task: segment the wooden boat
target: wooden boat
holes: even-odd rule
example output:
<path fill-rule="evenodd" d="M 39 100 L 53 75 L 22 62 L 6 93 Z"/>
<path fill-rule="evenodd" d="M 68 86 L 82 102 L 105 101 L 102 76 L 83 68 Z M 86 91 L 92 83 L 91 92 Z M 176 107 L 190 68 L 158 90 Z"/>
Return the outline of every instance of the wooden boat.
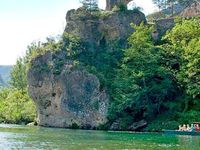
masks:
<path fill-rule="evenodd" d="M 196 136 L 200 136 L 200 131 L 187 131 L 173 130 L 164 130 L 166 129 L 163 130 L 164 134 L 169 134 L 182 135 L 189 135 Z M 200 122 L 194 122 L 193 125 L 197 125 L 200 126 Z"/>

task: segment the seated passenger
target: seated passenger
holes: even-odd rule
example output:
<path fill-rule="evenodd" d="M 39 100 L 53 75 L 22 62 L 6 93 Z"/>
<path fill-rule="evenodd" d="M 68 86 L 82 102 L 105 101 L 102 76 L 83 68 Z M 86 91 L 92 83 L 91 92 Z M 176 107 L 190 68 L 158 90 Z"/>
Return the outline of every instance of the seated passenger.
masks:
<path fill-rule="evenodd" d="M 182 131 L 182 127 L 183 126 L 179 125 L 179 129 L 177 130 Z"/>
<path fill-rule="evenodd" d="M 199 124 L 196 124 L 195 131 L 200 131 L 200 129 Z"/>
<path fill-rule="evenodd" d="M 186 125 L 184 124 L 182 128 L 182 131 L 187 131 Z"/>
<path fill-rule="evenodd" d="M 190 124 L 187 124 L 186 129 L 186 131 L 191 131 L 191 129 L 189 125 Z"/>
<path fill-rule="evenodd" d="M 194 124 L 191 124 L 191 131 L 195 131 L 195 129 Z"/>

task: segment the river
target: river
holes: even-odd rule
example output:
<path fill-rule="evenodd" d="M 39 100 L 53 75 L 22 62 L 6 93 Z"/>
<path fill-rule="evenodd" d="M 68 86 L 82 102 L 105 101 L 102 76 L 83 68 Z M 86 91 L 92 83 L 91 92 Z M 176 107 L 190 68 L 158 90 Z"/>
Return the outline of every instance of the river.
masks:
<path fill-rule="evenodd" d="M 53 150 L 170 150 L 168 149 L 176 150 L 200 150 L 200 136 L 185 136 L 167 135 L 155 133 L 134 133 L 114 132 L 98 131 L 76 130 L 63 129 L 55 128 L 33 127 L 24 126 L 18 125 L 10 125 L 0 124 L 0 150 Z"/>

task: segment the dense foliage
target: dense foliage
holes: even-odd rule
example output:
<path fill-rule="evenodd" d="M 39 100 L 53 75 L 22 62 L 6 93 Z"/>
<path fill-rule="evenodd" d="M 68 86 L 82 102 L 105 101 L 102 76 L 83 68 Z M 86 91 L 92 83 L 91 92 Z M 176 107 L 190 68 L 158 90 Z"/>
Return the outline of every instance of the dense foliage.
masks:
<path fill-rule="evenodd" d="M 197 116 L 198 113 L 199 115 L 200 105 L 200 101 L 199 103 L 200 95 L 200 55 L 199 47 L 200 33 L 200 25 L 198 20 L 194 19 L 190 20 L 178 20 L 177 24 L 169 33 L 168 31 L 167 35 L 163 38 L 168 42 L 162 46 L 164 51 L 163 55 L 166 59 L 166 63 L 173 72 L 175 77 L 176 77 L 177 81 L 180 85 L 184 93 L 183 92 L 184 110 L 183 108 L 184 113 L 182 115 L 183 119 L 186 115 L 188 120 L 195 120 L 193 116 Z M 200 120 L 197 117 L 196 120 Z"/>
<path fill-rule="evenodd" d="M 5 88 L 1 90 L 0 95 L 0 122 L 13 123 L 26 123 L 33 122 L 35 118 L 35 107 L 32 100 L 29 98 L 28 94 L 14 88 Z"/>
<path fill-rule="evenodd" d="M 132 26 L 136 30 L 129 38 L 129 48 L 124 50 L 124 56 L 120 65 L 120 69 L 117 70 L 117 74 L 113 84 L 113 91 L 112 95 L 113 99 L 110 115 L 112 121 L 112 119 L 122 118 L 121 123 L 124 123 L 120 128 L 125 129 L 132 124 L 130 123 L 144 119 L 150 121 L 155 118 L 160 114 L 169 109 L 166 103 L 172 102 L 175 100 L 178 90 L 172 76 L 170 72 L 160 64 L 160 58 L 159 51 L 161 50 L 154 46 L 153 40 L 151 36 L 151 32 L 152 32 L 150 28 L 142 24 L 139 26 Z M 123 120 L 126 118 L 127 122 Z"/>
<path fill-rule="evenodd" d="M 26 69 L 26 64 L 24 63 L 24 59 L 20 58 L 21 59 L 18 59 L 16 64 L 11 71 L 11 74 L 10 87 L 6 88 L 2 88 L 0 91 L 0 122 L 13 123 L 24 123 L 33 122 L 36 116 L 35 106 L 32 101 L 29 97 L 27 91 Z"/>

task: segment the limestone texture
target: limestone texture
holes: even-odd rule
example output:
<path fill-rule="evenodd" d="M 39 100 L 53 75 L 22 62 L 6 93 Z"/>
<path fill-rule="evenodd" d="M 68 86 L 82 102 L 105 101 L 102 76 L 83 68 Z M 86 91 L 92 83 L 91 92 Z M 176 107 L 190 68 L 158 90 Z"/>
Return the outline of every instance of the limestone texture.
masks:
<path fill-rule="evenodd" d="M 29 93 L 36 104 L 37 108 L 38 116 L 38 124 L 42 126 L 63 127 L 70 127 L 77 126 L 88 129 L 92 129 L 106 122 L 106 117 L 108 108 L 108 104 L 109 96 L 107 95 L 105 90 L 100 90 L 100 84 L 98 79 L 95 75 L 88 73 L 84 68 L 78 68 L 74 69 L 71 61 L 66 62 L 64 66 L 60 75 L 56 75 L 53 73 L 53 69 L 42 70 L 41 66 L 44 66 L 44 64 L 51 64 L 53 60 L 51 53 L 47 53 L 39 57 L 34 60 L 33 61 L 34 66 L 28 71 Z"/>

